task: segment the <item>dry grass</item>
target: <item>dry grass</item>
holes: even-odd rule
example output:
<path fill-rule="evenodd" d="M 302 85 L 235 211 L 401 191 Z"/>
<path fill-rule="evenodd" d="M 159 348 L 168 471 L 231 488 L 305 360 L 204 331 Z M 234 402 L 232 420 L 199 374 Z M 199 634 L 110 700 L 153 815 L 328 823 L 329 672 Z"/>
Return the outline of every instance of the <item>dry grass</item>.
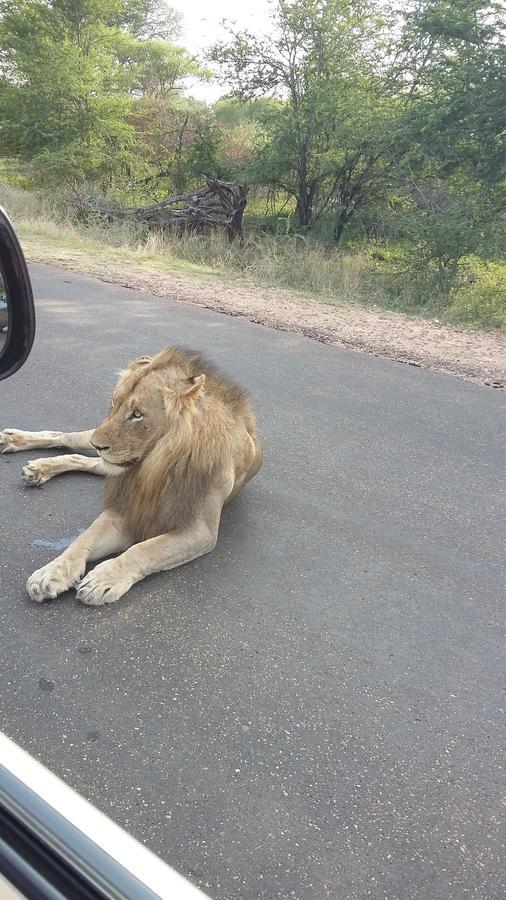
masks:
<path fill-rule="evenodd" d="M 238 276 L 252 282 L 304 291 L 329 303 L 354 302 L 372 302 L 373 298 L 367 276 L 372 264 L 365 255 L 345 255 L 318 245 L 310 244 L 301 236 L 269 237 L 248 236 L 242 245 L 229 243 L 221 232 L 205 236 L 188 234 L 180 236 L 165 235 L 159 232 L 146 232 L 143 226 L 128 222 L 105 225 L 99 221 L 83 224 L 76 222 L 59 202 L 44 195 L 28 192 L 0 183 L 0 203 L 7 209 L 20 235 L 42 237 L 62 247 L 93 250 L 98 244 L 103 252 L 106 246 L 132 254 L 138 262 L 146 261 L 174 271 L 189 267 L 193 274 Z"/>
<path fill-rule="evenodd" d="M 169 241 L 156 235 L 134 234 L 130 228 L 104 228 L 98 223 L 84 227 L 73 222 L 51 200 L 0 187 L 0 202 L 8 206 L 30 261 L 52 264 L 160 297 L 205 307 L 280 329 L 316 338 L 328 344 L 355 349 L 449 373 L 485 384 L 504 385 L 504 341 L 501 334 L 456 329 L 420 318 L 381 309 L 369 302 L 368 288 L 378 301 L 366 256 L 340 257 L 321 248 L 307 247 L 305 241 L 248 240 L 241 251 L 217 237 L 204 241 L 195 237 Z"/>
<path fill-rule="evenodd" d="M 5 206 L 21 236 L 25 238 L 38 238 L 57 248 L 78 250 L 92 254 L 99 252 L 115 259 L 153 266 L 162 271 L 191 275 L 207 279 L 216 277 L 296 291 L 330 305 L 358 304 L 366 306 L 381 306 L 406 313 L 470 327 L 496 328 L 506 324 L 504 266 L 481 266 L 477 283 L 470 285 L 464 281 L 450 296 L 440 297 L 430 286 L 407 279 L 399 290 L 392 291 L 392 280 L 387 261 L 382 268 L 366 253 L 344 253 L 306 239 L 300 235 L 274 236 L 249 234 L 242 245 L 229 243 L 221 232 L 204 236 L 187 234 L 179 236 L 147 231 L 143 225 L 130 222 L 105 224 L 99 220 L 85 223 L 77 222 L 69 213 L 64 203 L 45 194 L 32 193 L 0 182 L 0 205 Z M 472 268 L 477 269 L 478 261 L 472 260 Z"/>
<path fill-rule="evenodd" d="M 149 235 L 144 246 L 146 253 L 151 253 L 153 258 L 169 254 L 201 266 L 240 275 L 258 283 L 303 291 L 331 302 L 354 302 L 372 299 L 366 287 L 366 276 L 371 266 L 366 257 L 361 255 L 345 255 L 318 245 L 309 245 L 301 236 L 281 237 L 269 237 L 247 236 L 243 244 L 230 244 L 221 232 L 204 237 L 197 235 L 187 235 L 176 237 L 153 234 Z"/>

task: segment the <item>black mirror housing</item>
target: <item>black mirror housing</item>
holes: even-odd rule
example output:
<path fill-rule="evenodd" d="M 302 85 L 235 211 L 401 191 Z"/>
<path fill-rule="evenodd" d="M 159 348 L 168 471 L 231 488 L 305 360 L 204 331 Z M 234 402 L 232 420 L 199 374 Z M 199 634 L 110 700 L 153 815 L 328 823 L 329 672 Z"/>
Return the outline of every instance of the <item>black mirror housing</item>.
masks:
<path fill-rule="evenodd" d="M 32 289 L 25 259 L 19 242 L 12 225 L 5 211 L 0 206 L 0 273 L 2 277 L 7 304 L 8 322 L 5 345 L 0 350 L 0 380 L 8 377 L 15 373 L 25 362 L 31 350 L 35 335 L 35 314 Z"/>

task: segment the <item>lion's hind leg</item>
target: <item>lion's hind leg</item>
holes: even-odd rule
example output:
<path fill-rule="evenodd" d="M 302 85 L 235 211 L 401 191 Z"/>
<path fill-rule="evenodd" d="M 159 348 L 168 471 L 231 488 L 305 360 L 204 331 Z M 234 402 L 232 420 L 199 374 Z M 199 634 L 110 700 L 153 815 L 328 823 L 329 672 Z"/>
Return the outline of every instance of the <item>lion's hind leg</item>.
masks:
<path fill-rule="evenodd" d="M 56 476 L 68 472 L 79 471 L 104 476 L 106 475 L 106 466 L 101 458 L 94 458 L 77 454 L 67 454 L 54 457 L 42 458 L 30 461 L 22 469 L 22 476 L 25 486 L 39 486 Z"/>
<path fill-rule="evenodd" d="M 24 451 L 34 449 L 66 448 L 79 452 L 90 452 L 95 451 L 90 440 L 94 430 L 67 433 L 59 431 L 43 431 L 33 432 L 14 429 L 4 429 L 0 434 L 0 452 L 5 453 Z"/>

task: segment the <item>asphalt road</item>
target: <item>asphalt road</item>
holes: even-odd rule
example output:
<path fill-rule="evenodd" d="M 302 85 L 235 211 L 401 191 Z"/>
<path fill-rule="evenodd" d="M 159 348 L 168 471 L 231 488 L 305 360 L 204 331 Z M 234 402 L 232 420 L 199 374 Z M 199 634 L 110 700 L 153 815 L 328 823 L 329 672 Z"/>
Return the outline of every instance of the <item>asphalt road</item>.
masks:
<path fill-rule="evenodd" d="M 202 349 L 252 391 L 265 448 L 264 470 L 225 511 L 218 548 L 209 557 L 139 584 L 115 606 L 97 609 L 80 606 L 72 595 L 43 606 L 32 605 L 24 594 L 25 578 L 93 519 L 100 507 L 101 479 L 69 474 L 35 490 L 21 486 L 20 468 L 35 452 L 1 457 L 0 659 L 2 729 L 217 900 L 272 900 L 276 898 L 501 898 L 506 892 L 502 879 L 500 799 L 502 649 L 500 487 L 504 434 L 499 433 L 505 395 L 498 391 L 357 353 L 326 347 L 310 340 L 42 266 L 32 266 L 39 328 L 33 354 L 19 375 L 0 384 L 2 426 L 72 430 L 93 427 L 104 415 L 116 372 L 131 358 L 176 342 Z"/>

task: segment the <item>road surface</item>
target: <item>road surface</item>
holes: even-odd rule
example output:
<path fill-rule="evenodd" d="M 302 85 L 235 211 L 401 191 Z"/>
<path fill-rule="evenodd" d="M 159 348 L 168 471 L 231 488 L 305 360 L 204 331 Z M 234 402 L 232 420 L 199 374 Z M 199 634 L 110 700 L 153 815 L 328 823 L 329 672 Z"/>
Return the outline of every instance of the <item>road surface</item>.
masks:
<path fill-rule="evenodd" d="M 0 563 L 1 728 L 216 900 L 355 898 L 498 898 L 506 894 L 501 878 L 500 779 L 503 620 L 499 493 L 503 443 L 499 425 L 504 403 L 502 392 L 361 354 L 330 348 L 301 337 L 42 266 L 32 266 L 39 328 L 32 356 L 18 375 L 0 385 L 2 426 L 72 430 L 93 427 L 105 413 L 116 372 L 131 358 L 175 342 L 201 349 L 251 390 L 265 447 L 264 470 L 225 511 L 218 548 L 208 557 L 135 586 L 117 605 L 98 609 L 79 605 L 73 595 L 36 607 L 23 593 L 26 577 L 90 522 L 100 507 L 101 479 L 69 474 L 38 489 L 22 488 L 19 469 L 37 451 L 0 458 L 2 553 Z"/>

